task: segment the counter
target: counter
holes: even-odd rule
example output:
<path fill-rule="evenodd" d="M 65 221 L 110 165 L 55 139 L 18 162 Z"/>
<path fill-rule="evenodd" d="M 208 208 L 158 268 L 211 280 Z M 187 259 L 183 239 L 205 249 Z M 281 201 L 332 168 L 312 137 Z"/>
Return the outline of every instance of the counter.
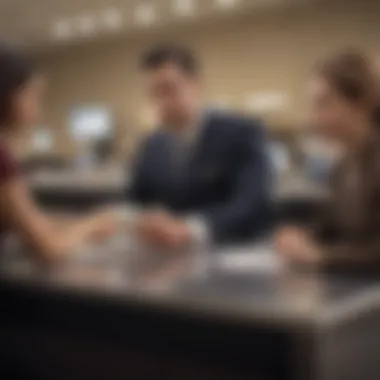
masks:
<path fill-rule="evenodd" d="M 129 175 L 119 168 L 104 168 L 97 171 L 83 171 L 60 173 L 42 173 L 31 178 L 29 182 L 32 191 L 39 203 L 50 208 L 70 210 L 87 210 L 105 203 L 124 203 L 128 197 L 129 185 Z M 299 174 L 294 173 L 279 178 L 273 196 L 278 216 L 281 221 L 292 219 L 299 221 L 307 220 L 328 196 L 328 189 L 309 180 Z"/>
<path fill-rule="evenodd" d="M 9 344 L 38 373 L 50 379 L 97 379 L 106 378 L 161 379 L 257 379 L 378 380 L 380 371 L 380 281 L 362 276 L 294 272 L 279 262 L 267 244 L 171 253 L 146 252 L 132 247 L 122 236 L 111 244 L 91 249 L 81 256 L 59 268 L 42 268 L 26 262 L 19 250 L 3 252 L 0 286 L 0 298 L 3 305 L 0 340 L 2 346 Z M 30 349 L 31 341 L 37 349 Z"/>

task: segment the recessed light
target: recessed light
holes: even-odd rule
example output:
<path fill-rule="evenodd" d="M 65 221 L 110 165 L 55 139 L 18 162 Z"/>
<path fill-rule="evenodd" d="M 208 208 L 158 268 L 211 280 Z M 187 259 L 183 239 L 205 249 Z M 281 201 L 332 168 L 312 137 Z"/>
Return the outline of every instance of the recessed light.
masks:
<path fill-rule="evenodd" d="M 73 26 L 70 20 L 68 19 L 63 19 L 53 22 L 51 29 L 51 33 L 53 38 L 57 39 L 62 40 L 70 39 L 73 35 Z"/>
<path fill-rule="evenodd" d="M 195 5 L 194 0 L 173 0 L 173 8 L 175 13 L 181 16 L 188 16 L 194 14 L 195 10 Z"/>
<path fill-rule="evenodd" d="M 123 18 L 122 14 L 119 9 L 113 8 L 109 8 L 104 10 L 101 16 L 103 25 L 108 29 L 118 29 L 122 26 L 123 22 Z"/>
<path fill-rule="evenodd" d="M 231 8 L 237 5 L 239 1 L 240 0 L 215 0 L 216 3 L 219 7 L 224 8 Z"/>
<path fill-rule="evenodd" d="M 154 23 L 156 19 L 156 12 L 154 6 L 150 3 L 143 3 L 139 5 L 138 5 L 136 9 L 135 10 L 134 17 L 136 22 L 141 25 L 146 25 L 144 26 L 150 25 Z"/>

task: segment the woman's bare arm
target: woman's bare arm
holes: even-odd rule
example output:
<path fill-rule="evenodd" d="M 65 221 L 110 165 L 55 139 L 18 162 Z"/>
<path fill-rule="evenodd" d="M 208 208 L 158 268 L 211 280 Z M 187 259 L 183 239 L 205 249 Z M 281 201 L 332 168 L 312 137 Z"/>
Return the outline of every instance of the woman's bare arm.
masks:
<path fill-rule="evenodd" d="M 64 226 L 57 223 L 50 217 L 41 212 L 36 206 L 28 191 L 27 187 L 20 176 L 15 178 L 2 185 L 0 189 L 0 204 L 5 206 L 4 215 L 5 219 L 15 233 L 20 237 L 22 241 L 33 249 L 41 258 L 49 260 L 59 259 L 83 246 L 89 239 L 98 233 L 107 228 L 107 224 L 111 222 L 111 218 L 107 219 L 106 215 L 98 214 L 75 222 L 69 223 Z"/>

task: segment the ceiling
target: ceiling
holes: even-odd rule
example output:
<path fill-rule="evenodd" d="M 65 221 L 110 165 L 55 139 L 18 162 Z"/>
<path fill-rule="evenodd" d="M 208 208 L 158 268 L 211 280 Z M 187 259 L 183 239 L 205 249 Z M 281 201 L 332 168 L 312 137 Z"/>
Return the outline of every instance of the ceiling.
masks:
<path fill-rule="evenodd" d="M 26 45 L 41 45 L 73 42 L 75 40 L 86 38 L 95 38 L 110 33 L 121 33 L 132 29 L 145 28 L 149 26 L 181 21 L 198 19 L 207 16 L 216 16 L 222 14 L 232 14 L 243 10 L 271 6 L 273 7 L 298 2 L 306 3 L 319 0 L 0 0 L 0 38 L 4 41 Z"/>

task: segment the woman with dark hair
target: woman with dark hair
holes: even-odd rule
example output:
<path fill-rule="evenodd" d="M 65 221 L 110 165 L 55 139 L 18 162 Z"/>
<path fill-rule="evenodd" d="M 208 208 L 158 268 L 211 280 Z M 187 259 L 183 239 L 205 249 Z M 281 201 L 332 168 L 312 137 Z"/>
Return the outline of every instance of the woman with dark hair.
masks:
<path fill-rule="evenodd" d="M 111 233 L 114 218 L 107 212 L 98 213 L 80 221 L 64 224 L 40 212 L 30 197 L 18 164 L 12 152 L 11 141 L 18 132 L 36 123 L 38 120 L 41 109 L 41 101 L 43 90 L 43 79 L 28 58 L 4 46 L 0 46 L 0 245 L 2 236 L 6 230 L 15 233 L 37 253 L 38 257 L 49 260 L 64 257 L 67 253 L 75 251 L 84 243 L 94 237 L 105 234 Z"/>
<path fill-rule="evenodd" d="M 380 106 L 379 84 L 375 69 L 370 60 L 363 55 L 355 52 L 348 52 L 333 57 L 318 66 L 311 84 L 312 115 L 317 129 L 326 139 L 340 146 L 343 156 L 331 178 L 331 197 L 319 218 L 311 228 L 287 227 L 280 230 L 276 237 L 277 249 L 292 262 L 315 265 L 325 268 L 346 268 L 359 269 L 360 265 L 369 268 L 380 263 Z"/>

